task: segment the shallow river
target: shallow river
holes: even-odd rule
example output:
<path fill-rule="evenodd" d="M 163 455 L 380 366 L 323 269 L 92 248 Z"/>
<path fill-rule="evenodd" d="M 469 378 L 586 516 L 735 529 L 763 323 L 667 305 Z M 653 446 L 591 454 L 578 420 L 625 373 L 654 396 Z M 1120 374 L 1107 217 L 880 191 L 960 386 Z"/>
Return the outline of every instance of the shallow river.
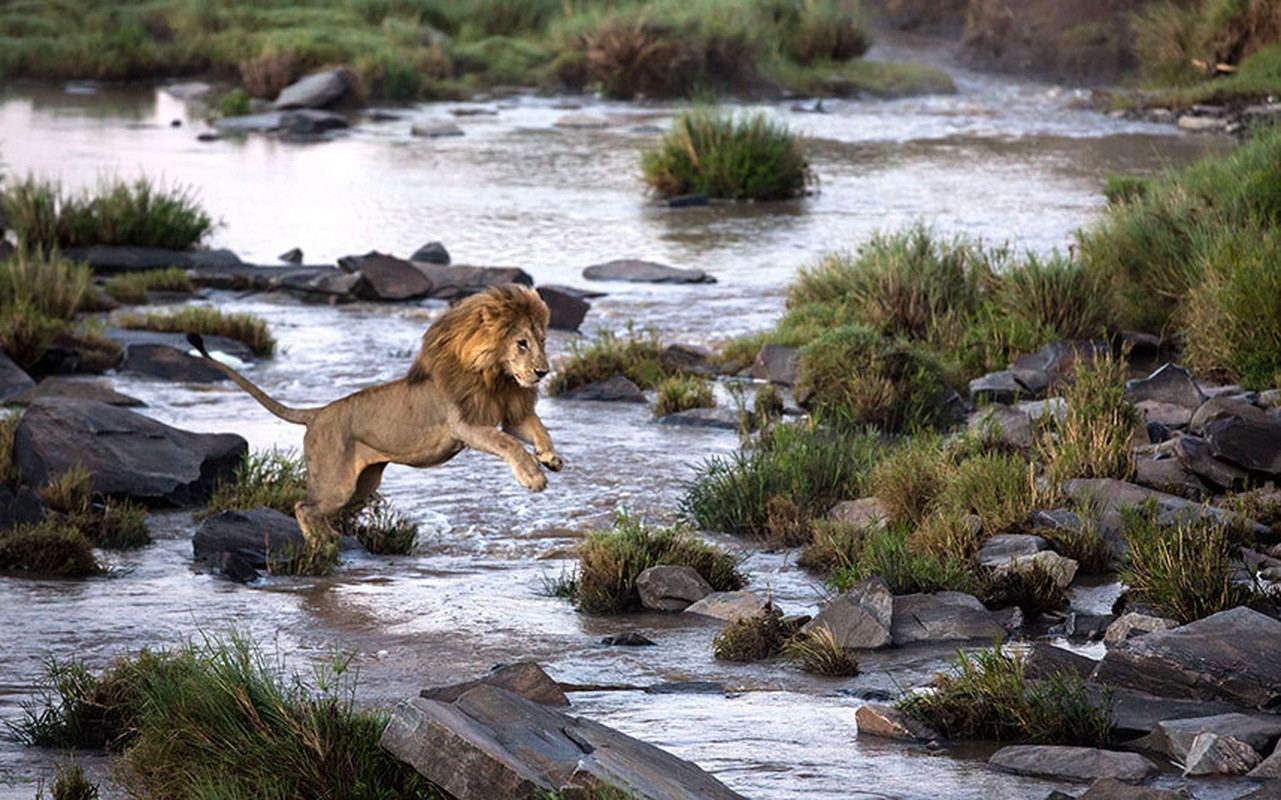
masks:
<path fill-rule="evenodd" d="M 33 171 L 80 187 L 105 174 L 146 175 L 190 187 L 221 224 L 210 243 L 260 264 L 297 245 L 311 264 L 374 250 L 405 256 L 427 241 L 442 239 L 457 263 L 522 266 L 540 283 L 583 285 L 582 267 L 615 258 L 641 258 L 709 271 L 719 283 L 680 288 L 603 284 L 583 330 L 635 324 L 656 329 L 665 340 L 704 344 L 767 327 L 781 312 L 785 288 L 801 265 L 912 221 L 1043 252 L 1066 247 L 1103 206 L 1100 186 L 1111 171 L 1153 172 L 1229 143 L 1074 109 L 1070 91 L 956 71 L 957 95 L 886 101 L 825 102 L 826 115 L 794 112 L 787 103 L 762 107 L 809 137 L 821 192 L 796 204 L 659 211 L 646 205 L 637 157 L 673 108 L 585 101 L 585 111 L 610 119 L 607 130 L 563 130 L 551 124 L 567 112 L 555 100 L 528 97 L 397 110 L 399 120 L 364 124 L 330 142 L 297 145 L 263 137 L 200 143 L 200 114 L 162 91 L 103 89 L 91 94 L 22 86 L 0 87 L 0 170 L 11 177 Z M 270 579 L 245 588 L 191 569 L 191 517 L 176 512 L 151 517 L 157 543 L 137 553 L 110 556 L 111 576 L 79 583 L 0 578 L 0 719 L 16 719 L 48 655 L 101 665 L 146 646 L 171 645 L 194 633 L 245 630 L 300 671 L 336 648 L 356 654 L 362 700 L 389 703 L 424 687 L 472 677 L 499 662 L 533 658 L 566 683 L 646 685 L 690 679 L 722 681 L 728 695 L 667 695 L 628 691 L 578 693 L 572 697 L 579 712 L 690 758 L 750 798 L 1037 798 L 1062 785 L 990 773 L 978 752 L 946 755 L 856 738 L 854 715 L 862 694 L 918 685 L 951 654 L 949 647 L 869 655 L 856 679 L 819 679 L 785 667 L 724 664 L 710 657 L 715 625 L 653 614 L 604 619 L 584 617 L 545 593 L 545 582 L 572 568 L 571 547 L 621 507 L 658 524 L 672 522 L 686 482 L 700 461 L 735 448 L 734 434 L 655 425 L 646 409 L 543 399 L 539 409 L 568 465 L 543 494 L 531 497 L 494 458 L 467 452 L 436 471 L 389 468 L 383 492 L 423 530 L 414 556 L 383 558 L 350 554 L 337 576 L 324 579 Z M 424 327 L 441 305 L 310 307 L 274 297 L 211 295 L 221 307 L 266 316 L 282 348 L 276 359 L 250 368 L 252 378 L 287 403 L 307 406 L 404 373 Z M 254 449 L 300 447 L 302 430 L 274 419 L 239 390 L 182 386 L 121 374 L 115 387 L 147 402 L 146 414 L 190 430 L 240 432 Z M 754 590 L 771 593 L 786 612 L 814 612 L 824 589 L 793 565 L 794 553 L 762 553 L 741 540 L 719 540 L 744 556 Z M 0 798 L 32 798 L 51 756 L 0 740 Z M 445 119 L 464 105 L 496 113 L 457 118 L 466 136 L 438 141 L 410 137 L 413 121 Z M 602 635 L 641 631 L 661 646 L 638 649 L 602 647 Z M 1197 797 L 1222 796 L 1213 782 L 1193 785 Z M 552 334 L 552 354 L 565 352 L 569 336 Z"/>

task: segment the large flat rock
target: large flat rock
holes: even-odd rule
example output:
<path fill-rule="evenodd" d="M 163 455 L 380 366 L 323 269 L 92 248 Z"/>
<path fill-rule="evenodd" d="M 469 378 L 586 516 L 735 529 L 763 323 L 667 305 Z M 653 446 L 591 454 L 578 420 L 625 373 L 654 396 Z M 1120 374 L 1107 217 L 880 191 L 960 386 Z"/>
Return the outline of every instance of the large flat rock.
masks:
<path fill-rule="evenodd" d="M 896 595 L 893 599 L 893 620 L 891 630 L 894 644 L 901 646 L 918 642 L 981 640 L 989 642 L 1002 639 L 1005 632 L 979 600 L 970 595 L 957 592 L 940 592 L 931 594 Z"/>
<path fill-rule="evenodd" d="M 715 283 L 716 279 L 699 269 L 683 269 L 641 260 L 629 259 L 620 259 L 586 267 L 582 272 L 584 279 L 595 280 L 657 283 Z"/>
<path fill-rule="evenodd" d="M 1021 745 L 1002 748 L 991 756 L 988 764 L 997 769 L 1011 773 L 1076 781 L 1089 781 L 1102 778 L 1137 781 L 1155 774 L 1158 770 L 1156 765 L 1139 754 L 1112 751 L 1093 748 L 1049 745 Z"/>

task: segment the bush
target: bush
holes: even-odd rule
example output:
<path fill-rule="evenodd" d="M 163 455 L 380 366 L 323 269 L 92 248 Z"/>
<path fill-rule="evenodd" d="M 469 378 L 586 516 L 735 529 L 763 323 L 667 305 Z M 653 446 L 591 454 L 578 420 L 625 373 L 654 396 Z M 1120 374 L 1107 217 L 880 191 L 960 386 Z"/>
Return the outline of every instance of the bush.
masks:
<path fill-rule="evenodd" d="M 727 458 L 713 458 L 699 467 L 682 500 L 682 513 L 702 529 L 761 535 L 767 532 L 771 501 L 777 497 L 787 498 L 811 518 L 822 516 L 837 501 L 864 496 L 867 476 L 879 450 L 879 440 L 871 433 L 826 428 L 810 422 L 779 424 L 763 433 L 759 442 Z"/>
<path fill-rule="evenodd" d="M 51 518 L 37 524 L 20 525 L 0 532 L 0 570 L 11 570 L 30 573 L 35 575 L 74 578 L 88 577 L 100 574 L 104 571 L 93 553 L 93 544 L 78 528 L 64 520 Z"/>
<path fill-rule="evenodd" d="M 882 577 L 894 595 L 945 591 L 976 592 L 981 586 L 971 563 L 960 558 L 911 552 L 908 543 L 910 529 L 902 526 L 893 526 L 889 528 L 871 531 L 864 543 L 856 563 L 848 567 L 839 568 L 827 575 L 827 582 L 837 593 L 843 593 L 865 579 L 876 576 Z"/>
<path fill-rule="evenodd" d="M 239 67 L 244 92 L 250 97 L 266 100 L 274 100 L 281 90 L 298 78 L 299 72 L 298 58 L 294 52 L 267 49 L 255 57 L 241 61 Z M 248 111 L 247 97 L 245 103 L 246 110 L 242 114 Z"/>
<path fill-rule="evenodd" d="M 1210 77 L 1212 66 L 1223 63 L 1238 65 L 1254 54 L 1276 43 L 1281 36 L 1281 9 L 1268 0 L 1237 2 L 1233 0 L 1213 0 L 1203 3 L 1184 5 L 1168 2 L 1147 4 L 1135 18 L 1135 46 L 1139 59 L 1141 73 L 1150 81 L 1171 84 L 1183 84 Z"/>
<path fill-rule="evenodd" d="M 823 519 L 812 520 L 812 537 L 797 558 L 796 565 L 804 569 L 824 576 L 839 568 L 847 568 L 856 564 L 863 550 L 866 540 L 878 524 L 860 525 Z"/>
<path fill-rule="evenodd" d="M 711 383 L 707 379 L 691 375 L 675 375 L 665 379 L 658 386 L 658 394 L 654 412 L 654 416 L 662 416 L 696 408 L 712 408 L 715 404 Z"/>
<path fill-rule="evenodd" d="M 702 193 L 714 198 L 738 200 L 783 200 L 803 196 L 814 179 L 805 156 L 802 143 L 784 124 L 773 121 L 764 113 L 737 115 L 716 110 L 696 109 L 681 113 L 656 147 L 643 152 L 641 165 L 645 181 L 659 196 L 666 197 L 692 193 Z"/>
<path fill-rule="evenodd" d="M 104 289 L 107 294 L 120 303 L 141 304 L 148 302 L 148 292 L 167 292 L 189 294 L 193 292 L 195 287 L 188 272 L 184 268 L 170 267 L 163 269 L 121 274 L 114 276 L 106 282 Z"/>
<path fill-rule="evenodd" d="M 149 312 L 141 316 L 134 314 L 123 315 L 117 321 L 120 326 L 127 329 L 136 329 L 221 336 L 244 342 L 257 356 L 270 357 L 274 352 L 276 343 L 264 319 L 248 313 L 226 313 L 215 307 L 201 306 L 189 306 L 166 312 Z"/>
<path fill-rule="evenodd" d="M 1007 741 L 1099 747 L 1109 744 L 1112 731 L 1111 697 L 1106 694 L 1101 702 L 1096 699 L 1079 676 L 1056 676 L 1043 680 L 1033 680 L 1027 676 L 1025 663 L 1021 657 L 1004 653 L 997 647 L 970 655 L 960 652 L 952 674 L 935 674 L 935 692 L 910 695 L 898 703 L 898 708 L 950 738 L 980 738 Z"/>
<path fill-rule="evenodd" d="M 781 654 L 789 641 L 796 633 L 796 624 L 785 620 L 781 612 L 771 605 L 758 615 L 741 617 L 730 622 L 712 641 L 715 659 L 736 662 L 755 662 L 775 657 Z"/>
<path fill-rule="evenodd" d="M 576 340 L 570 341 L 570 354 L 557 363 L 556 372 L 548 385 L 548 394 L 554 396 L 594 382 L 620 375 L 627 377 L 640 387 L 646 389 L 655 387 L 666 375 L 660 360 L 661 349 L 654 331 L 645 331 L 639 334 L 629 324 L 626 336 L 621 338 L 613 332 L 604 329 L 598 330 L 594 339 L 585 348 Z"/>
<path fill-rule="evenodd" d="M 1056 426 L 1042 431 L 1036 447 L 1045 465 L 1045 472 L 1053 488 L 1072 478 L 1128 478 L 1133 470 L 1131 443 L 1137 420 L 1137 413 L 1125 394 L 1126 360 L 1106 355 L 1078 362 L 1071 382 L 1062 393 L 1068 407 Z"/>
<path fill-rule="evenodd" d="M 591 614 L 612 614 L 633 611 L 642 607 L 635 585 L 636 577 L 648 567 L 664 564 L 691 566 L 719 592 L 741 588 L 745 580 L 737 568 L 737 559 L 698 539 L 689 531 L 680 527 L 661 529 L 651 528 L 625 513 L 619 513 L 612 528 L 591 533 L 579 549 L 580 566 L 576 601 L 579 610 Z"/>
<path fill-rule="evenodd" d="M 870 476 L 872 493 L 884 508 L 891 523 L 919 525 L 935 507 L 935 501 L 943 485 L 943 475 L 951 464 L 943 440 L 936 434 L 922 433 L 906 439 L 877 463 Z"/>
<path fill-rule="evenodd" d="M 1106 291 L 1105 284 L 1096 273 L 1086 269 L 1079 261 L 1055 253 L 1043 260 L 1029 253 L 1022 263 L 1012 266 L 999 276 L 993 300 L 999 314 L 1013 323 L 1038 332 L 1038 338 L 1045 341 L 1069 339 L 1097 339 L 1104 336 L 1111 324 L 1109 304 L 1100 301 Z"/>

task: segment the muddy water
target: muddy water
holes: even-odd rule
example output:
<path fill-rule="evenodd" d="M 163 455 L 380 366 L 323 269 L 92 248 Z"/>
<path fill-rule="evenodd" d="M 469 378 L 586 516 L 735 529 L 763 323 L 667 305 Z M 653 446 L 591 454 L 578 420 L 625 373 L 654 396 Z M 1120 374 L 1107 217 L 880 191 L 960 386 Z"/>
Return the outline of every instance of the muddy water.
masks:
<path fill-rule="evenodd" d="M 5 173 L 55 175 L 71 186 L 93 183 L 100 174 L 148 175 L 192 187 L 221 224 L 211 242 L 261 264 L 298 245 L 312 264 L 374 249 L 405 256 L 430 239 L 444 240 L 457 263 L 522 266 L 541 283 L 583 284 L 581 267 L 612 258 L 635 257 L 708 270 L 719 283 L 692 287 L 605 286 L 584 327 L 652 326 L 667 340 L 706 343 L 767 327 L 779 314 L 786 286 L 800 265 L 914 220 L 1043 252 L 1065 247 L 1102 207 L 1101 184 L 1109 171 L 1155 171 L 1228 144 L 1073 109 L 1069 91 L 958 73 L 958 95 L 883 102 L 825 102 L 825 114 L 794 113 L 787 104 L 762 107 L 810 137 L 821 193 L 797 204 L 662 211 L 645 206 L 636 158 L 672 109 L 590 102 L 584 110 L 611 120 L 605 130 L 570 131 L 551 125 L 565 113 L 553 100 L 526 97 L 468 105 L 496 113 L 458 118 L 465 137 L 434 141 L 410 137 L 413 121 L 449 118 L 451 105 L 424 105 L 318 145 L 259 138 L 200 143 L 200 114 L 162 92 L 134 89 L 82 94 L 26 87 L 0 89 L 0 155 Z M 859 678 L 828 681 L 783 668 L 716 663 L 709 654 L 714 624 L 656 615 L 603 619 L 584 617 L 544 593 L 545 584 L 573 566 L 568 550 L 621 507 L 659 523 L 670 522 L 697 463 L 735 447 L 733 434 L 655 425 L 646 409 L 544 400 L 539 408 L 568 465 L 541 496 L 525 494 L 497 460 L 469 452 L 430 473 L 391 467 L 383 487 L 395 506 L 421 523 L 416 554 L 385 559 L 350 553 L 339 574 L 327 579 L 271 579 L 243 588 L 190 569 L 191 517 L 177 512 L 152 517 L 157 543 L 139 553 L 113 555 L 111 576 L 86 582 L 1 579 L 0 718 L 15 719 L 46 659 L 80 657 L 92 665 L 203 631 L 247 630 L 299 670 L 337 648 L 356 654 L 364 700 L 386 702 L 484 671 L 497 662 L 533 657 L 568 683 L 640 687 L 683 679 L 722 681 L 729 695 L 659 695 L 627 690 L 578 693 L 577 710 L 695 760 L 752 798 L 930 797 L 995 799 L 1045 796 L 1052 784 L 989 773 L 977 752 L 951 756 L 857 739 L 852 717 L 861 697 L 919 684 L 950 655 L 948 647 L 868 655 Z M 283 298 L 214 294 L 208 301 L 268 317 L 282 346 L 279 358 L 250 368 L 253 379 L 290 404 L 312 404 L 402 373 L 437 305 L 314 307 Z M 236 390 L 172 385 L 121 374 L 116 387 L 147 402 L 146 414 L 192 430 L 241 432 L 255 449 L 300 446 L 300 429 L 277 421 Z M 756 591 L 770 591 L 787 612 L 813 612 L 824 599 L 823 589 L 793 565 L 794 553 L 761 553 L 740 540 L 717 540 L 742 555 Z M 0 798 L 31 798 L 49 755 L 0 741 Z M 643 650 L 604 648 L 602 635 L 637 630 L 660 644 Z M 554 333 L 552 351 L 565 352 L 568 336 Z M 1198 797 L 1220 796 L 1214 785 L 1197 785 Z"/>

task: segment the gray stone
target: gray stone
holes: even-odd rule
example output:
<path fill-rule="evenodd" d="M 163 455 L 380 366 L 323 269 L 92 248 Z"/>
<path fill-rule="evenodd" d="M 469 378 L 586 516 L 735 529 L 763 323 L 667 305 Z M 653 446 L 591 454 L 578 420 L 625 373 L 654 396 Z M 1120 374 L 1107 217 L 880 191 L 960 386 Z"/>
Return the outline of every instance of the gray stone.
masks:
<path fill-rule="evenodd" d="M 349 123 L 343 115 L 332 112 L 308 109 L 301 109 L 284 112 L 280 115 L 279 124 L 279 132 L 285 136 L 300 137 L 307 137 L 316 136 L 334 130 L 348 129 Z"/>
<path fill-rule="evenodd" d="M 1021 355 L 1012 362 L 1011 368 L 1017 370 L 1034 370 L 1047 373 L 1053 382 L 1067 376 L 1082 358 L 1094 359 L 1107 354 L 1110 348 L 1106 342 L 1087 340 L 1059 340 L 1048 343 L 1035 353 Z"/>
<path fill-rule="evenodd" d="M 646 261 L 631 259 L 621 259 L 586 267 L 582 273 L 584 277 L 591 280 L 605 280 L 654 283 L 713 283 L 717 280 L 700 269 L 681 269 Z"/>
<path fill-rule="evenodd" d="M 1271 755 L 1264 759 L 1260 764 L 1247 774 L 1248 778 L 1272 780 L 1281 779 L 1281 741 L 1279 741 Z M 1280 789 L 1281 784 L 1277 784 Z"/>
<path fill-rule="evenodd" d="M 1222 118 L 1190 115 L 1185 114 L 1178 117 L 1177 127 L 1182 130 L 1192 132 L 1222 132 L 1228 128 L 1228 120 Z"/>
<path fill-rule="evenodd" d="M 760 350 L 752 367 L 752 377 L 758 380 L 763 380 L 791 387 L 796 382 L 799 359 L 798 349 L 775 344 L 765 344 Z"/>
<path fill-rule="evenodd" d="M 711 408 L 693 408 L 665 415 L 658 419 L 659 423 L 665 425 L 680 425 L 727 430 L 737 430 L 741 427 L 739 413 L 731 409 L 720 407 Z"/>
<path fill-rule="evenodd" d="M 1143 400 L 1134 404 L 1140 415 L 1140 423 L 1146 423 L 1155 422 L 1167 428 L 1181 428 L 1187 426 L 1193 417 L 1192 411 L 1184 406 L 1156 400 Z"/>
<path fill-rule="evenodd" d="M 347 72 L 342 69 L 334 69 L 311 74 L 282 89 L 274 103 L 274 108 L 278 110 L 306 108 L 323 108 L 335 102 L 345 94 L 348 88 L 349 80 Z"/>
<path fill-rule="evenodd" d="M 125 407 L 140 407 L 146 405 L 141 400 L 116 391 L 108 380 L 84 379 L 54 376 L 46 378 L 33 387 L 6 400 L 6 404 L 21 406 L 26 406 L 42 398 L 70 398 L 87 400 Z"/>
<path fill-rule="evenodd" d="M 1024 449 L 1031 447 L 1033 442 L 1032 421 L 1027 412 L 1001 404 L 995 404 L 978 410 L 970 416 L 968 427 L 971 432 L 993 437 L 998 443 L 1009 448 Z"/>
<path fill-rule="evenodd" d="M 1206 732 L 1196 736 L 1188 753 L 1183 776 L 1226 775 L 1242 775 L 1249 772 L 1260 764 L 1262 759 L 1255 749 L 1233 737 Z"/>
<path fill-rule="evenodd" d="M 133 344 L 125 348 L 121 370 L 145 375 L 169 381 L 191 383 L 214 383 L 228 380 L 227 376 L 204 360 L 187 354 L 186 348 L 179 350 L 164 344 Z"/>
<path fill-rule="evenodd" d="M 665 346 L 660 353 L 659 360 L 664 369 L 670 372 L 685 371 L 699 371 L 706 367 L 712 355 L 711 351 L 704 347 L 688 344 L 676 343 Z"/>
<path fill-rule="evenodd" d="M 1176 458 L 1166 458 L 1158 460 L 1146 458 L 1136 458 L 1135 465 L 1134 483 L 1162 492 L 1175 495 L 1195 501 L 1203 500 L 1209 496 L 1210 488 L 1202 479 L 1188 469 Z"/>
<path fill-rule="evenodd" d="M 1159 769 L 1156 765 L 1139 754 L 1112 751 L 1093 748 L 1046 745 L 1021 745 L 1001 748 L 989 758 L 989 765 L 999 770 L 1016 774 L 1076 781 L 1088 781 L 1101 778 L 1138 781 L 1154 775 Z"/>
<path fill-rule="evenodd" d="M 1051 549 L 1048 541 L 1040 536 L 1025 534 L 998 534 L 987 539 L 983 544 L 978 554 L 979 563 L 988 567 L 998 567 L 1007 566 L 1012 559 L 1036 554 Z"/>
<path fill-rule="evenodd" d="M 1205 519 L 1224 521 L 1235 519 L 1234 515 L 1212 506 L 1192 502 L 1186 499 L 1115 479 L 1098 478 L 1094 479 L 1073 479 L 1065 482 L 1062 488 L 1063 492 L 1083 507 L 1089 507 L 1097 516 L 1097 521 L 1106 529 L 1119 530 L 1122 524 L 1121 513 L 1123 509 L 1138 508 L 1149 502 L 1154 503 L 1158 513 L 1157 524 L 1164 526 Z"/>
<path fill-rule="evenodd" d="M 893 643 L 891 632 L 894 609 L 894 598 L 885 580 L 878 576 L 862 581 L 826 605 L 814 619 L 801 628 L 803 633 L 815 633 L 822 629 L 826 629 L 841 648 L 873 649 L 886 647 Z"/>
<path fill-rule="evenodd" d="M 29 487 L 23 486 L 14 491 L 4 484 L 0 484 L 0 531 L 9 529 L 17 525 L 40 522 L 46 517 L 46 509 L 43 499 Z"/>
<path fill-rule="evenodd" d="M 537 291 L 541 299 L 547 304 L 550 313 L 549 328 L 577 332 L 586 314 L 591 306 L 581 294 L 565 287 L 539 286 Z"/>
<path fill-rule="evenodd" d="M 1238 397 L 1213 397 L 1204 402 L 1192 415 L 1188 426 L 1191 433 L 1204 436 L 1206 427 L 1211 423 L 1223 418 L 1238 417 L 1251 422 L 1266 423 L 1269 419 L 1267 413 L 1264 409 Z"/>
<path fill-rule="evenodd" d="M 561 686 L 544 671 L 541 666 L 531 660 L 509 664 L 501 664 L 496 666 L 487 674 L 475 680 L 453 685 L 425 689 L 420 692 L 420 697 L 447 703 L 453 702 L 471 689 L 481 685 L 495 686 L 545 706 L 566 707 L 571 705 Z"/>
<path fill-rule="evenodd" d="M 433 294 L 434 286 L 425 274 L 410 262 L 374 251 L 360 256 L 346 256 L 338 260 L 339 268 L 349 273 L 359 273 L 365 280 L 355 285 L 355 292 L 361 299 L 383 301 L 401 301 L 425 297 Z"/>
<path fill-rule="evenodd" d="M 1180 465 L 1212 486 L 1227 488 L 1240 488 L 1245 486 L 1250 477 L 1247 471 L 1216 456 L 1210 443 L 1205 439 L 1189 435 L 1177 436 L 1174 452 Z"/>
<path fill-rule="evenodd" d="M 460 137 L 465 135 L 463 129 L 454 122 L 446 120 L 439 121 L 425 121 L 413 123 L 411 127 L 411 135 L 416 137 L 431 138 Z M 436 262 L 440 264 L 449 262 Z"/>
<path fill-rule="evenodd" d="M 293 265 L 301 265 L 303 261 L 303 251 L 299 248 L 295 247 L 279 255 L 278 258 L 282 262 Z"/>
<path fill-rule="evenodd" d="M 610 123 L 607 119 L 601 116 L 584 113 L 576 113 L 563 116 L 554 121 L 552 126 L 569 129 L 602 129 L 608 127 Z"/>
<path fill-rule="evenodd" d="M 413 265 L 423 273 L 433 286 L 432 297 L 452 301 L 483 291 L 493 286 L 512 283 L 533 287 L 533 279 L 528 273 L 518 267 L 487 267 L 463 265 L 447 266 L 429 262 L 412 261 Z"/>
<path fill-rule="evenodd" d="M 1053 530 L 1060 530 L 1075 533 L 1081 533 L 1084 529 L 1084 523 L 1076 513 L 1068 509 L 1038 509 L 1033 511 L 1030 518 L 1033 526 Z"/>
<path fill-rule="evenodd" d="M 968 387 L 971 403 L 999 403 L 1009 405 L 1023 399 L 1035 399 L 1035 394 L 1017 379 L 1014 371 L 1004 370 L 985 375 L 970 381 Z"/>
<path fill-rule="evenodd" d="M 1111 645 L 1126 641 L 1135 636 L 1162 630 L 1168 630 L 1178 626 L 1178 623 L 1172 620 L 1136 612 L 1127 612 L 1109 625 L 1102 640 L 1107 644 Z"/>
<path fill-rule="evenodd" d="M 272 279 L 268 288 L 279 288 L 306 298 L 322 297 L 335 299 L 354 298 L 358 288 L 364 281 L 364 275 L 357 273 L 351 273 L 335 268 L 301 268 L 280 271 Z"/>
<path fill-rule="evenodd" d="M 1113 699 L 1113 722 L 1115 731 L 1121 737 L 1152 734 L 1162 722 L 1232 713 L 1237 713 L 1237 706 L 1227 702 L 1162 697 L 1125 688 L 1112 687 Z"/>
<path fill-rule="evenodd" d="M 1008 560 L 1003 564 L 995 565 L 994 571 L 998 573 L 1011 569 L 1026 570 L 1031 569 L 1034 565 L 1040 567 L 1054 577 L 1057 585 L 1062 588 L 1069 586 L 1074 579 L 1079 566 L 1076 560 L 1063 556 L 1052 550 L 1046 550 L 1028 555 L 1015 556 L 1012 560 Z"/>
<path fill-rule="evenodd" d="M 1206 397 L 1187 369 L 1177 364 L 1167 363 L 1152 373 L 1146 378 L 1127 381 L 1126 388 L 1127 394 L 1133 402 L 1153 400 L 1180 406 L 1191 410 L 1195 409 L 1205 401 Z"/>
<path fill-rule="evenodd" d="M 957 592 L 940 592 L 932 594 L 913 594 L 894 597 L 892 633 L 894 643 L 899 646 L 920 642 L 983 640 L 989 643 L 1004 637 L 1004 631 L 979 600 L 970 595 Z"/>
<path fill-rule="evenodd" d="M 1244 744 L 1255 751 L 1264 751 L 1281 736 L 1281 716 L 1232 712 L 1206 716 L 1164 720 L 1157 724 L 1150 735 L 1135 742 L 1135 746 L 1161 753 L 1178 762 L 1188 764 L 1196 739 L 1206 733 L 1231 738 Z"/>
<path fill-rule="evenodd" d="M 412 766 L 456 800 L 487 800 L 540 796 L 551 791 L 568 798 L 592 796 L 604 787 L 624 788 L 634 796 L 648 800 L 742 800 L 740 796 L 691 763 L 597 723 L 570 716 L 496 687 L 482 685 L 471 689 L 449 704 L 417 697 L 398 704 L 380 742 L 385 749 Z"/>
<path fill-rule="evenodd" d="M 887 513 L 880 501 L 875 496 L 848 501 L 843 501 L 830 508 L 825 518 L 832 521 L 860 527 L 876 525 L 883 525 L 888 519 Z"/>
<path fill-rule="evenodd" d="M 192 352 L 191 346 L 187 341 L 184 333 L 175 333 L 141 330 L 131 330 L 113 327 L 109 327 L 103 330 L 103 335 L 126 349 L 139 345 L 163 345 L 182 352 Z M 203 338 L 210 352 L 223 353 L 241 360 L 253 360 L 256 356 L 248 345 L 238 340 L 222 336 L 208 335 Z"/>
<path fill-rule="evenodd" d="M 448 265 L 452 262 L 450 255 L 442 242 L 432 241 L 418 248 L 410 257 L 409 261 L 444 265 Z"/>
<path fill-rule="evenodd" d="M 1095 678 L 1101 682 L 1169 696 L 1226 700 L 1250 707 L 1270 709 L 1281 705 L 1281 622 L 1246 607 L 1237 607 L 1174 629 L 1147 634 L 1110 648 L 1100 664 Z"/>
<path fill-rule="evenodd" d="M 1113 778 L 1100 778 L 1092 783 L 1090 787 L 1078 800 L 1188 800 L 1183 795 L 1177 792 L 1144 786 L 1138 786 Z"/>
<path fill-rule="evenodd" d="M 637 576 L 636 586 L 642 605 L 647 609 L 671 612 L 683 611 L 693 603 L 705 597 L 713 591 L 711 585 L 692 567 L 681 565 L 655 565 L 644 570 Z"/>
<path fill-rule="evenodd" d="M 756 617 L 765 612 L 767 601 L 750 591 L 726 591 L 724 592 L 713 592 L 685 608 L 684 613 L 701 615 L 729 622 L 744 618 Z"/>
<path fill-rule="evenodd" d="M 1064 418 L 1068 409 L 1067 401 L 1061 397 L 1052 397 L 1044 400 L 1034 401 L 1024 401 L 1017 403 L 1015 407 L 1019 410 L 1027 413 L 1033 423 L 1037 423 L 1048 418 L 1056 424 L 1060 423 Z"/>
<path fill-rule="evenodd" d="M 172 267 L 209 270 L 226 269 L 244 266 L 236 254 L 226 249 L 181 251 L 156 248 L 121 246 L 96 245 L 86 248 L 69 248 L 60 252 L 65 259 L 86 263 L 98 274 L 147 271 Z"/>
<path fill-rule="evenodd" d="M 1026 673 L 1029 677 L 1043 679 L 1059 676 L 1073 676 L 1088 679 L 1097 665 L 1097 661 L 1063 648 L 1042 641 L 1032 642 L 1029 649 L 1023 656 Z"/>
<path fill-rule="evenodd" d="M 1210 451 L 1216 458 L 1230 462 L 1250 471 L 1262 473 L 1273 478 L 1281 476 L 1281 422 L 1270 418 L 1260 421 L 1251 421 L 1238 416 L 1222 418 L 1209 423 L 1204 428 Z"/>
<path fill-rule="evenodd" d="M 35 385 L 35 381 L 24 370 L 11 360 L 5 352 L 0 351 L 0 402 L 7 399 L 31 390 Z"/>
<path fill-rule="evenodd" d="M 276 131 L 280 129 L 284 112 L 276 111 L 263 113 L 221 117 L 213 123 L 219 133 L 228 134 L 267 133 Z"/>
<path fill-rule="evenodd" d="M 892 706 L 868 703 L 859 707 L 854 714 L 859 737 L 871 736 L 903 741 L 929 742 L 943 739 L 937 732 L 912 717 Z"/>
<path fill-rule="evenodd" d="M 194 557 L 214 568 L 223 568 L 223 555 L 230 555 L 253 568 L 266 568 L 270 566 L 293 563 L 305 550 L 305 540 L 295 518 L 270 508 L 261 507 L 246 511 L 225 511 L 203 520 L 192 540 Z"/>
<path fill-rule="evenodd" d="M 614 376 L 575 388 L 560 395 L 562 399 L 579 401 L 583 400 L 636 403 L 646 403 L 647 401 L 643 391 L 629 379 L 623 376 Z"/>
<path fill-rule="evenodd" d="M 234 479 L 234 471 L 248 450 L 246 441 L 236 434 L 201 434 L 179 430 L 125 409 L 85 400 L 45 399 L 33 403 L 24 414 L 15 434 L 14 457 L 24 484 L 38 488 L 78 464 L 91 472 L 90 490 L 105 495 L 131 497 L 142 501 L 186 507 L 204 505 L 216 484 Z"/>

